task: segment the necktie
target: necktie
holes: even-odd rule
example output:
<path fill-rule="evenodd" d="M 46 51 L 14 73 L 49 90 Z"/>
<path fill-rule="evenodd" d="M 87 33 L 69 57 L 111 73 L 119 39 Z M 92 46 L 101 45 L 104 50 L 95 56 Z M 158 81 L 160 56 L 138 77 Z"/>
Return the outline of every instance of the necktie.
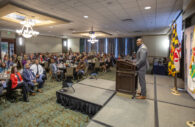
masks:
<path fill-rule="evenodd" d="M 21 81 L 18 75 L 19 74 L 16 74 L 18 81 Z"/>
<path fill-rule="evenodd" d="M 36 75 L 39 75 L 39 71 L 38 66 L 37 64 L 37 71 Z"/>

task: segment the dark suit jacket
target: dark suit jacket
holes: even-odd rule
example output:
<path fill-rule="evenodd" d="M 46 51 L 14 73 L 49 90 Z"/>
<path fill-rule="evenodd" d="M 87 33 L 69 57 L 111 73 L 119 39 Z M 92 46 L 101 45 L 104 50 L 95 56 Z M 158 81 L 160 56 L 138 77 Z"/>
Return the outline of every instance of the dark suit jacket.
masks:
<path fill-rule="evenodd" d="M 25 69 L 23 71 L 22 77 L 23 75 L 23 80 L 26 82 L 30 82 L 31 81 L 30 76 L 30 72 L 34 78 L 36 77 L 34 73 L 33 74 L 32 70 L 28 71 L 29 70 Z"/>

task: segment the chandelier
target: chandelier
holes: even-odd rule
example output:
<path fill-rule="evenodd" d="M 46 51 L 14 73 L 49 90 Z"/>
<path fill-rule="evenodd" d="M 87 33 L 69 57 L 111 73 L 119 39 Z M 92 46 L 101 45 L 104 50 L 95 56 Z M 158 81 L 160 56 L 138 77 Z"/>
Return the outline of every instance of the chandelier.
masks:
<path fill-rule="evenodd" d="M 99 41 L 96 39 L 95 32 L 93 30 L 93 26 L 92 29 L 89 33 L 90 35 L 90 39 L 87 41 L 90 42 L 93 44 Z"/>
<path fill-rule="evenodd" d="M 40 33 L 36 31 L 34 31 L 32 27 L 35 25 L 34 21 L 30 19 L 25 19 L 27 20 L 21 22 L 19 23 L 23 25 L 22 28 L 23 29 L 17 30 L 16 29 L 16 33 L 18 33 L 18 34 L 23 36 L 25 38 L 30 38 L 34 36 L 36 36 Z"/>

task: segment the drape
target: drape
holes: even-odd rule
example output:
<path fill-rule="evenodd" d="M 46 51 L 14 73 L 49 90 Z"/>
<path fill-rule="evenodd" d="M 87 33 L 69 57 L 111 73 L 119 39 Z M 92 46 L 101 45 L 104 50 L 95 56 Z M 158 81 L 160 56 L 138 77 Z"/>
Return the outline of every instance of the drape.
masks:
<path fill-rule="evenodd" d="M 57 103 L 59 103 L 65 107 L 66 108 L 68 108 L 72 110 L 75 110 L 88 115 L 90 117 L 94 116 L 101 108 L 102 106 L 89 102 L 76 98 L 72 96 L 70 96 L 59 91 L 56 92 L 57 99 Z"/>
<path fill-rule="evenodd" d="M 104 52 L 105 44 L 105 39 L 104 38 L 102 39 L 103 38 L 99 39 L 99 53 L 100 53 Z"/>
<path fill-rule="evenodd" d="M 108 52 L 106 53 L 111 54 L 115 54 L 116 39 L 118 40 L 117 46 L 118 45 L 117 49 L 118 55 L 125 56 L 125 49 L 127 49 L 127 54 L 132 55 L 132 52 L 136 52 L 137 50 L 136 41 L 138 37 L 133 37 L 131 38 L 108 38 L 107 50 Z M 105 43 L 106 39 L 107 38 L 100 38 L 98 42 L 99 43 L 91 44 L 92 43 L 85 41 L 88 39 L 84 39 L 84 44 L 82 39 L 80 39 L 80 48 L 84 48 L 83 47 L 85 48 L 79 51 L 81 51 L 92 52 L 90 51 L 102 53 L 103 51 L 103 54 L 106 50 L 105 51 L 106 45 Z M 125 45 L 125 40 L 127 41 L 127 45 Z M 85 44 L 84 45 L 84 46 L 81 45 Z"/>

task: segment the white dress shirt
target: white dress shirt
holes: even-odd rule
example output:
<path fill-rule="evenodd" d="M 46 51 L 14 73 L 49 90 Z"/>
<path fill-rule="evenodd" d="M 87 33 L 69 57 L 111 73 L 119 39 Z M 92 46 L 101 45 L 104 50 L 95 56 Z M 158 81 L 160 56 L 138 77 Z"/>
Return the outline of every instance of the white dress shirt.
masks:
<path fill-rule="evenodd" d="M 37 65 L 35 64 L 33 64 L 30 68 L 36 76 L 37 73 Z M 43 74 L 43 68 L 39 63 L 38 65 L 39 75 Z"/>

